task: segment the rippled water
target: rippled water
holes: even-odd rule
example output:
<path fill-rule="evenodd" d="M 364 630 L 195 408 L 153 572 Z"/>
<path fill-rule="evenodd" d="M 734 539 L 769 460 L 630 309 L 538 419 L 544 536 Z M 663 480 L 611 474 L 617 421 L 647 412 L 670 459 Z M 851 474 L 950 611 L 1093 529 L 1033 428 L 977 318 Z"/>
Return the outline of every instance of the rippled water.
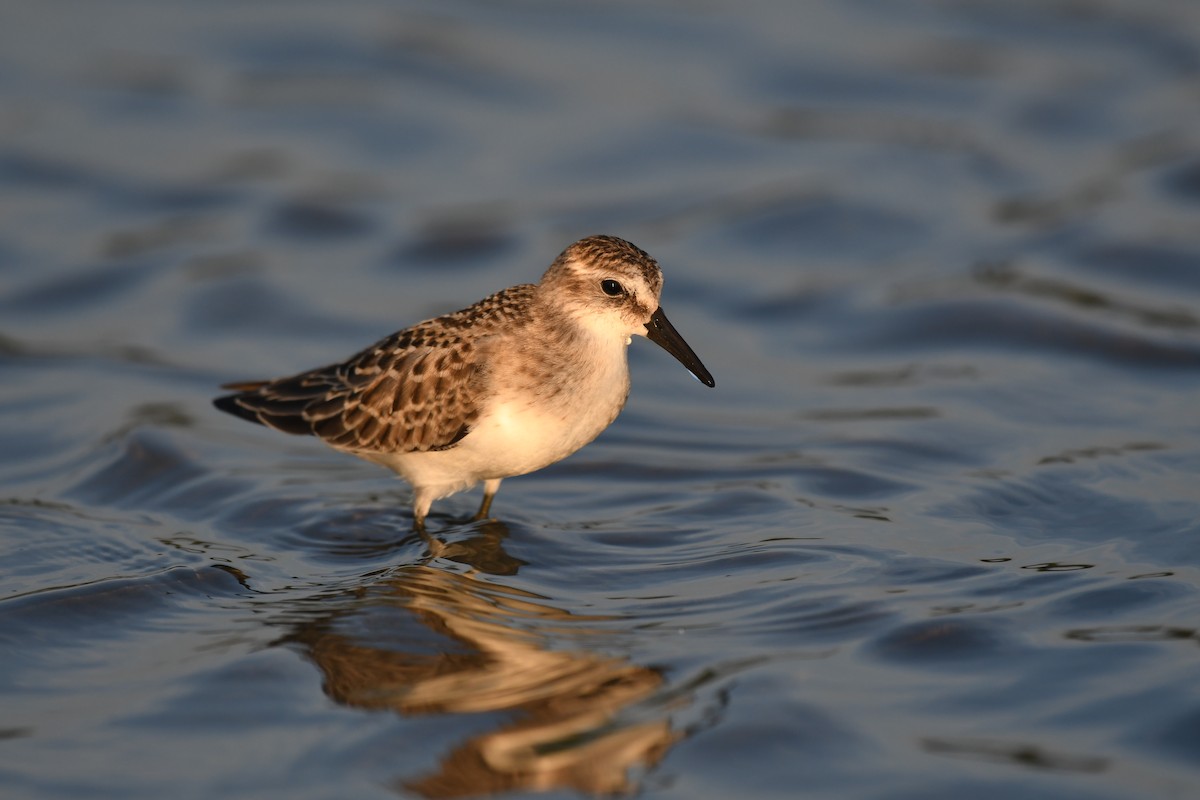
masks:
<path fill-rule="evenodd" d="M 659 798 L 1191 798 L 1200 775 L 1200 4 L 1165 0 L 546 3 L 113 3 L 10 3 L 0 14 L 0 787 L 4 798 L 640 796 Z M 487 523 L 466 523 L 478 494 L 436 504 L 433 548 L 409 533 L 408 489 L 383 471 L 304 440 L 250 427 L 210 407 L 218 383 L 287 373 L 343 357 L 394 329 L 537 276 L 567 242 L 598 231 L 631 238 L 665 265 L 664 307 L 719 381 L 711 392 L 645 341 L 632 347 L 634 394 L 621 419 L 590 447 L 542 473 L 506 481 Z"/>

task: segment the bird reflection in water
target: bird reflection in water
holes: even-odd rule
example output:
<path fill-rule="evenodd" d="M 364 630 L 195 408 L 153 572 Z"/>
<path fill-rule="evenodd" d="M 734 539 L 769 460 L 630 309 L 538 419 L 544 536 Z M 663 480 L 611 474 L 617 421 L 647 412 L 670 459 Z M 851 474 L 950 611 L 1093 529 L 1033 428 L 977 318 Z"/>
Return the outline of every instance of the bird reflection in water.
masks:
<path fill-rule="evenodd" d="M 356 593 L 349 608 L 338 602 L 336 612 L 301 625 L 287 640 L 301 646 L 323 674 L 325 692 L 338 703 L 361 709 L 394 711 L 404 715 L 511 713 L 501 727 L 471 737 L 450 750 L 433 773 L 399 780 L 396 789 L 432 798 L 481 796 L 508 791 L 570 789 L 589 794 L 625 794 L 638 788 L 632 775 L 656 764 L 677 738 L 661 696 L 664 678 L 659 671 L 583 649 L 561 649 L 565 640 L 607 635 L 597 624 L 606 618 L 579 616 L 546 604 L 542 597 L 484 579 L 480 575 L 514 574 L 522 563 L 504 552 L 505 525 L 493 521 L 482 524 L 472 539 L 447 545 L 428 538 L 434 556 L 469 566 L 465 573 L 420 563 L 397 568 Z"/>

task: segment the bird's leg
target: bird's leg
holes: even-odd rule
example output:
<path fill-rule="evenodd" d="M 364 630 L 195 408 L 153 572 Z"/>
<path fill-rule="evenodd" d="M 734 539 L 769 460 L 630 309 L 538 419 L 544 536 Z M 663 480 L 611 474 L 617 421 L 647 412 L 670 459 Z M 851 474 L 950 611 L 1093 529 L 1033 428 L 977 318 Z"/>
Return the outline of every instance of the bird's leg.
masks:
<path fill-rule="evenodd" d="M 431 558 L 439 558 L 446 546 L 426 530 L 425 520 L 432 502 L 432 493 L 428 492 L 417 491 L 414 496 L 413 509 L 413 530 L 425 544 Z"/>
<path fill-rule="evenodd" d="M 479 509 L 472 519 L 476 520 L 487 519 L 493 499 L 499 488 L 502 479 L 498 478 L 484 481 L 484 494 L 482 502 Z"/>
<path fill-rule="evenodd" d="M 413 531 L 423 535 L 426 533 L 425 520 L 431 506 L 433 499 L 433 493 L 428 491 L 424 491 L 417 489 L 414 494 L 413 505 Z"/>

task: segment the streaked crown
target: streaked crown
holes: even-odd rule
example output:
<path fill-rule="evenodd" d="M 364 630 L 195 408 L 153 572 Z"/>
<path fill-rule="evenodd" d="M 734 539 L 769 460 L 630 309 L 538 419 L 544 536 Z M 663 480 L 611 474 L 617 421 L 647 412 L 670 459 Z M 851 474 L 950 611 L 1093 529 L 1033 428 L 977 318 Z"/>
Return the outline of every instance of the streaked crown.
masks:
<path fill-rule="evenodd" d="M 660 296 L 663 281 L 662 272 L 655 259 L 632 243 L 614 236 L 606 235 L 593 235 L 580 240 L 567 247 L 551 267 L 547 274 L 566 263 L 573 263 L 582 267 L 591 274 L 609 270 L 631 277 L 637 277 L 653 295 L 656 300 Z"/>
<path fill-rule="evenodd" d="M 564 250 L 545 273 L 538 289 L 558 307 L 591 327 L 612 329 L 624 335 L 645 333 L 645 325 L 658 306 L 663 283 L 662 271 L 655 260 L 644 251 L 626 240 L 607 235 L 595 235 L 577 241 Z"/>

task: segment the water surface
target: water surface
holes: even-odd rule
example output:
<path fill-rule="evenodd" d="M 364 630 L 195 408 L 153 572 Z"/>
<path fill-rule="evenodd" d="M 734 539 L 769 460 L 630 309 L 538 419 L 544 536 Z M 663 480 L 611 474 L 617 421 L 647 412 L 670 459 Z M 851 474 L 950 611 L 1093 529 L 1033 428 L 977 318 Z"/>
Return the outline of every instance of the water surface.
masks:
<path fill-rule="evenodd" d="M 0 782 L 5 798 L 417 797 L 888 798 L 1188 798 L 1200 774 L 1200 5 L 1181 2 L 536 3 L 194 3 L 17 3 L 0 14 Z M 506 481 L 488 522 L 469 522 L 478 494 L 436 503 L 430 544 L 410 534 L 409 490 L 383 471 L 304 440 L 245 425 L 209 406 L 219 383 L 288 373 L 345 357 L 388 332 L 537 276 L 569 241 L 601 231 L 634 240 L 665 266 L 664 307 L 719 382 L 711 392 L 644 340 L 631 347 L 634 393 L 620 420 L 584 451 L 537 474 Z"/>

